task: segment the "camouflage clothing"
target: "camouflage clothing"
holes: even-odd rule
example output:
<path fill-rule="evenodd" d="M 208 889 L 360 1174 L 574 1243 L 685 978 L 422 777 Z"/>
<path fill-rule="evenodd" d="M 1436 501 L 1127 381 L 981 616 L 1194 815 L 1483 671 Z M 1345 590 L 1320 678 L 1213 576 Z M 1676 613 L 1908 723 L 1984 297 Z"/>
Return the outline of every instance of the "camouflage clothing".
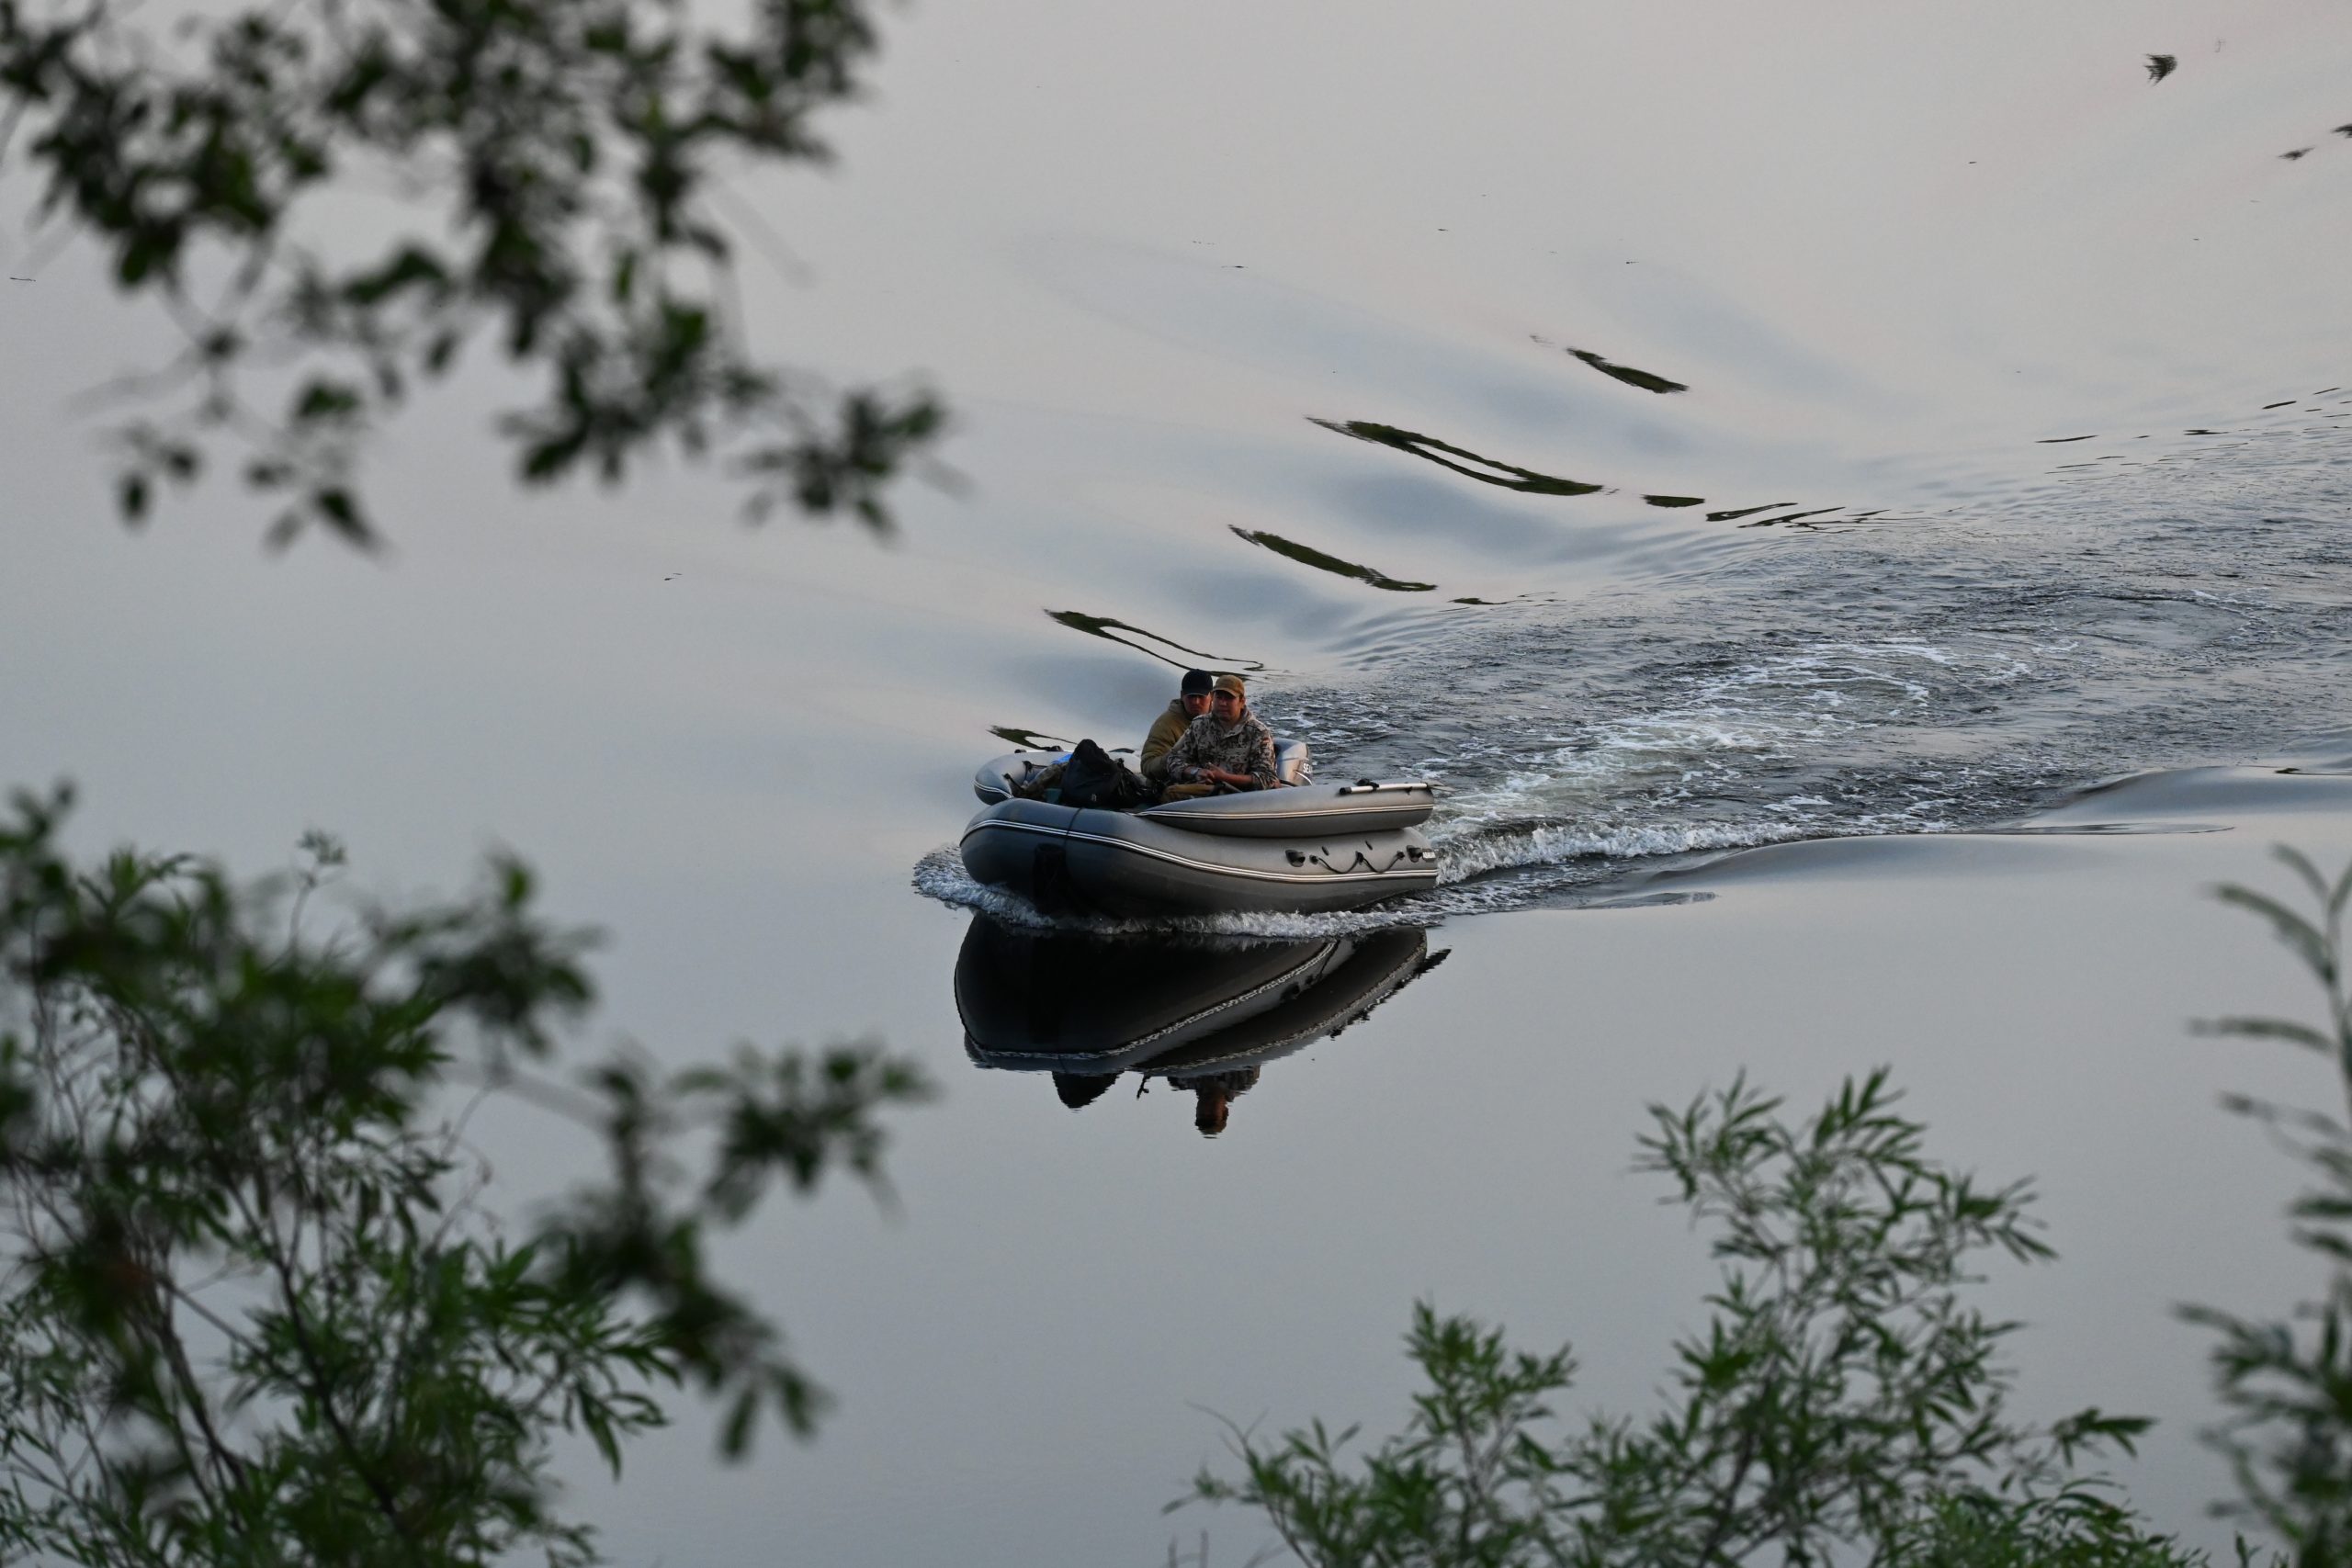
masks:
<path fill-rule="evenodd" d="M 1277 778 L 1273 737 L 1267 726 L 1248 709 L 1229 726 L 1210 713 L 1193 721 L 1167 755 L 1167 778 L 1172 782 L 1207 782 L 1202 769 L 1210 767 L 1249 774 L 1257 789 L 1274 787 Z"/>

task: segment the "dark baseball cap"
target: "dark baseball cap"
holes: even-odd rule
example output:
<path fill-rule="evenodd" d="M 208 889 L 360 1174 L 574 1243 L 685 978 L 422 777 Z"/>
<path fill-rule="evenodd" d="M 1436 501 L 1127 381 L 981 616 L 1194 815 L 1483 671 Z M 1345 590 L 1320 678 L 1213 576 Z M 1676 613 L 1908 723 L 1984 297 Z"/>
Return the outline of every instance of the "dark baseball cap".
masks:
<path fill-rule="evenodd" d="M 1209 671 L 1195 669 L 1186 671 L 1181 680 L 1180 695 L 1204 695 L 1211 693 L 1214 679 Z"/>

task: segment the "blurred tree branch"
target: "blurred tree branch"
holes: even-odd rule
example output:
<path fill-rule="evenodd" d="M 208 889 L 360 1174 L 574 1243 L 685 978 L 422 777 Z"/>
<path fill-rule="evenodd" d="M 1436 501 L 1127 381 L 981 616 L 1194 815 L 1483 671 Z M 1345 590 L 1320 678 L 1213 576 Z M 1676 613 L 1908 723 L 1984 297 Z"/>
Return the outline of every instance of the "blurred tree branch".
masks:
<path fill-rule="evenodd" d="M 2024 1182 L 1987 1187 L 1925 1155 L 1923 1124 L 1900 1113 L 1883 1070 L 1846 1085 L 1814 1116 L 1796 1122 L 1743 1081 L 1678 1110 L 1655 1105 L 1637 1168 L 1668 1178 L 1723 1264 L 1704 1328 L 1679 1338 L 1657 1412 L 1641 1418 L 1597 1416 L 1562 1427 L 1552 1402 L 1573 1383 L 1570 1350 L 1532 1353 L 1510 1348 L 1501 1329 L 1417 1304 L 1406 1344 L 1423 1380 L 1402 1429 L 1365 1444 L 1320 1422 L 1270 1438 L 1228 1427 L 1237 1477 L 1203 1471 L 1185 1501 L 1238 1505 L 1263 1516 L 1289 1553 L 1316 1568 L 1632 1568 L 1635 1565 L 1868 1564 L 1880 1568 L 2202 1568 L 2206 1559 L 2155 1533 L 2078 1461 L 2105 1449 L 2129 1450 L 2149 1422 L 2090 1408 L 2048 1425 L 2019 1421 L 2007 1409 L 2014 1374 L 1998 1352 L 2016 1325 L 1988 1318 L 1966 1300 L 1975 1257 L 1992 1252 L 2026 1264 L 2048 1259 Z"/>
<path fill-rule="evenodd" d="M 379 538 L 357 478 L 366 440 L 417 390 L 452 375 L 469 344 L 488 343 L 538 394 L 499 422 L 525 484 L 550 484 L 584 469 L 611 484 L 657 449 L 724 457 L 757 518 L 782 505 L 887 529 L 886 482 L 942 432 L 944 406 L 921 387 L 837 389 L 756 355 L 731 293 L 735 241 L 712 210 L 728 164 L 825 164 L 820 113 L 854 96 L 879 40 L 867 0 L 750 0 L 716 26 L 689 0 L 287 0 L 239 9 L 193 8 L 168 24 L 114 0 L 0 0 L 0 173 L 17 163 L 40 177 L 40 217 L 103 248 L 119 290 L 163 305 L 186 341 L 170 367 L 117 389 L 169 407 L 116 430 L 118 507 L 130 523 L 148 517 L 162 488 L 186 486 L 225 459 L 277 509 L 269 537 L 281 545 L 314 525 L 362 547 Z M 356 198 L 376 191 L 398 201 L 398 234 L 375 241 Z"/>
<path fill-rule="evenodd" d="M 2298 1568 L 2329 1568 L 2352 1560 L 2352 1130 L 2339 1115 L 2233 1094 L 2223 1105 L 2261 1123 L 2314 1179 L 2288 1208 L 2291 1239 L 2312 1256 L 2324 1275 L 2318 1299 L 2299 1302 L 2282 1317 L 2247 1318 L 2213 1307 L 2184 1307 L 2183 1316 L 2216 1332 L 2211 1354 L 2219 1396 L 2228 1416 L 2206 1436 L 2232 1465 L 2241 1496 L 2219 1511 L 2260 1523 L 2290 1544 Z M 2319 986 L 2324 1011 L 2316 1023 L 2269 1017 L 2229 1017 L 2199 1025 L 2204 1033 L 2281 1042 L 2312 1051 L 2328 1062 L 2336 1096 L 2352 1100 L 2352 996 L 2346 987 L 2346 913 L 2352 901 L 2352 864 L 2331 881 L 2301 852 L 2282 844 L 2273 852 L 2298 882 L 2311 910 L 2240 884 L 2220 887 L 2217 897 L 2264 920 Z"/>
<path fill-rule="evenodd" d="M 805 1434 L 825 1404 L 765 1311 L 716 1275 L 712 1237 L 746 1221 L 776 1181 L 807 1194 L 836 1169 L 878 1187 L 884 1136 L 875 1113 L 930 1092 L 917 1069 L 870 1046 L 737 1055 L 727 1066 L 670 1073 L 625 1052 L 571 1079 L 557 1073 L 560 1034 L 593 1005 L 584 934 L 540 919 L 526 868 L 498 862 L 484 890 L 451 905 L 371 910 L 323 939 L 307 933 L 299 907 L 343 859 L 334 840 L 311 834 L 300 875 L 240 886 L 202 861 L 122 853 L 85 869 L 56 848 L 64 798 L 17 798 L 0 837 L 0 1559 L 105 1563 L 490 1563 L 526 1550 L 560 1564 L 594 1561 L 592 1534 L 562 1514 L 550 1455 L 559 1434 L 583 1434 L 617 1472 L 625 1438 L 668 1420 L 660 1393 L 686 1380 L 723 1404 L 722 1447 L 742 1453 L 764 1415 Z M 503 1096 L 558 1117 L 602 1151 L 604 1171 L 536 1219 L 521 1220 L 512 1190 L 487 1204 L 489 1168 L 467 1130 L 483 1098 Z"/>

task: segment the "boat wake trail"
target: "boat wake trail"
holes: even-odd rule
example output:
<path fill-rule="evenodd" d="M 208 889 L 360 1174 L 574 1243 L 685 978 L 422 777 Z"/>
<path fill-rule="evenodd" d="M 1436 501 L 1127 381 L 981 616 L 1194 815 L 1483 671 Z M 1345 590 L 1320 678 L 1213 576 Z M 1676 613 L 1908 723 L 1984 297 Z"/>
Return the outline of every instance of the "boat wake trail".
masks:
<path fill-rule="evenodd" d="M 1459 618 L 1419 621 L 1336 680 L 1259 679 L 1259 707 L 1279 733 L 1309 740 L 1325 775 L 1434 780 L 1442 795 L 1426 831 L 1442 856 L 1442 884 L 1430 893 L 1341 917 L 1234 917 L 1186 924 L 1229 934 L 1311 934 L 1546 903 L 1584 903 L 1624 894 L 1629 879 L 1691 857 L 1806 839 L 2009 828 L 2084 787 L 2130 773 L 2253 761 L 2287 751 L 2352 707 L 2352 539 L 2340 525 L 2352 489 L 2332 436 L 2326 464 L 2278 467 L 2207 456 L 2196 477 L 2175 468 L 2143 491 L 2124 477 L 1977 521 L 1824 534 L 1740 557 L 1710 572 L 1562 603 L 1466 608 Z M 915 885 L 930 896 L 1018 919 L 1039 918 L 972 884 L 949 850 L 916 868 Z"/>

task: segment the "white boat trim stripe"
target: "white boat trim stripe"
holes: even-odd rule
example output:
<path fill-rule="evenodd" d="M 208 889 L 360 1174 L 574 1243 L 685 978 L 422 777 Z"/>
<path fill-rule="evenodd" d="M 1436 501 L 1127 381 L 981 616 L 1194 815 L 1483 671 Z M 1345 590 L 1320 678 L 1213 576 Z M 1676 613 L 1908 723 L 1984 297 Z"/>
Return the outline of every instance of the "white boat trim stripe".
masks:
<path fill-rule="evenodd" d="M 1134 814 L 1138 819 L 1150 820 L 1199 831 L 1187 824 L 1193 821 L 1251 821 L 1326 820 L 1343 825 L 1347 818 L 1383 817 L 1394 814 L 1397 807 L 1390 804 L 1372 803 L 1363 807 L 1342 805 L 1306 809 L 1212 812 L 1190 810 L 1181 807 L 1154 807 Z"/>
<path fill-rule="evenodd" d="M 1367 880 L 1428 880 L 1434 886 L 1438 874 L 1435 864 L 1409 871 L 1324 872 L 1320 874 L 1266 871 L 1201 861 L 1123 839 L 1041 825 L 991 819 L 974 823 L 963 837 L 967 840 L 973 834 L 989 829 L 1012 830 L 1048 837 L 1081 840 L 1158 858 L 1198 870 L 1225 875 L 1322 886 Z M 1235 839 L 1225 841 L 1250 843 L 1262 840 Z"/>

